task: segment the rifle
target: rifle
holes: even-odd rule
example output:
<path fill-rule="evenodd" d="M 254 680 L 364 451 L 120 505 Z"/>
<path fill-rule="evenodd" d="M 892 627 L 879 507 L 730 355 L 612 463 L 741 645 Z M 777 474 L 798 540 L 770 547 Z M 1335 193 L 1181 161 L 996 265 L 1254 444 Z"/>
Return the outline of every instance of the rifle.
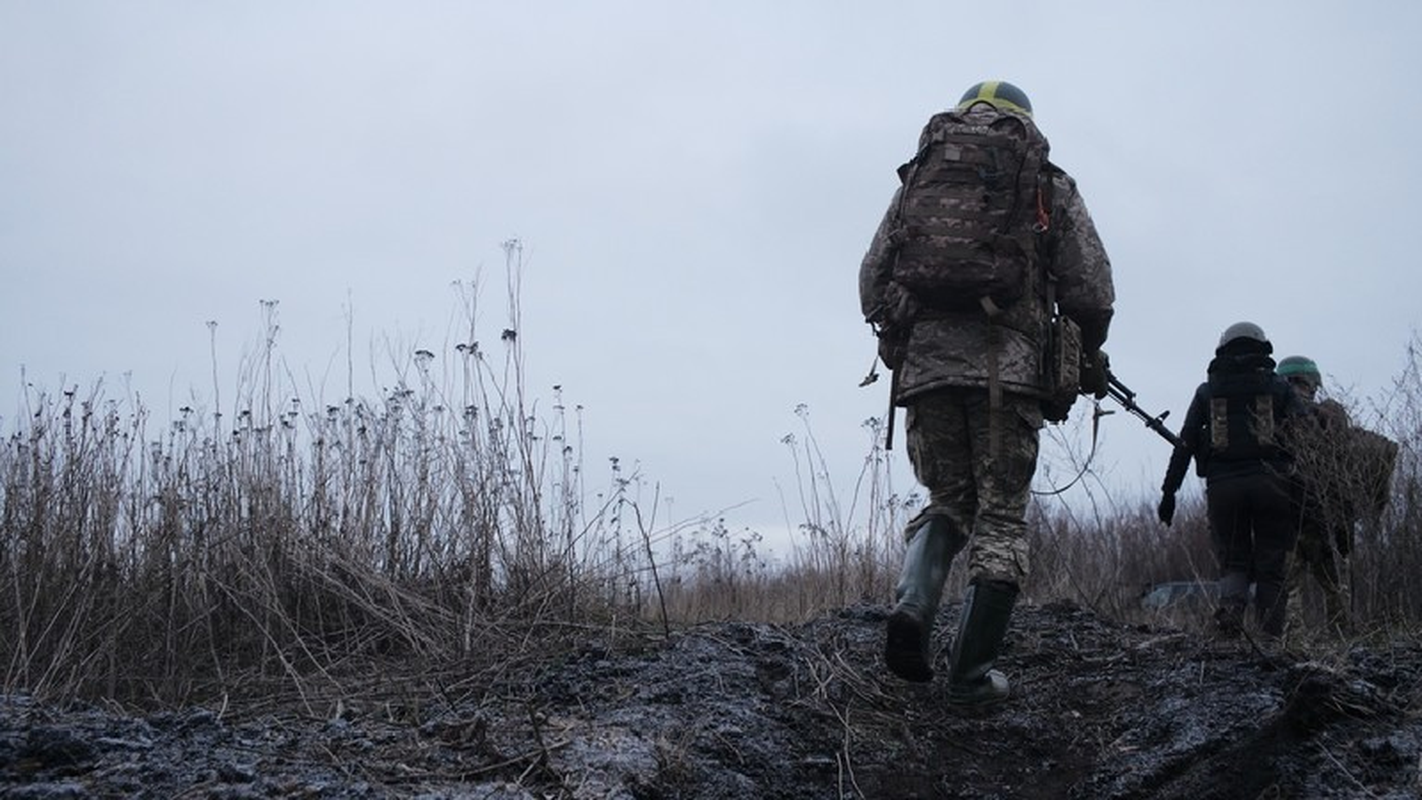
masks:
<path fill-rule="evenodd" d="M 1135 401 L 1135 393 L 1118 380 L 1108 369 L 1106 370 L 1108 395 L 1129 412 L 1136 416 L 1144 422 L 1148 428 L 1162 437 L 1174 447 L 1182 447 L 1182 441 L 1164 425 L 1163 421 L 1169 414 L 1168 409 L 1156 416 L 1152 416 L 1138 405 Z"/>
<path fill-rule="evenodd" d="M 891 371 L 891 377 L 888 408 L 886 418 L 885 452 L 892 450 L 894 435 L 896 406 L 895 401 L 899 386 L 898 371 Z M 880 379 L 876 368 L 879 362 L 877 355 L 869 371 L 859 384 L 860 387 L 868 386 Z"/>
<path fill-rule="evenodd" d="M 885 451 L 892 451 L 895 429 L 896 401 L 900 386 L 899 375 L 903 359 L 902 349 L 907 343 L 907 333 L 891 329 L 886 323 L 871 321 L 875 334 L 879 341 L 875 359 L 868 373 L 861 381 L 859 386 L 863 387 L 877 381 L 879 377 L 876 367 L 881 360 L 891 373 L 885 436 Z M 886 351 L 885 341 L 892 342 Z M 882 315 L 876 312 L 875 319 Z"/>
<path fill-rule="evenodd" d="M 896 397 L 899 386 L 899 370 L 894 370 L 891 375 L 886 427 L 885 450 L 887 452 L 892 450 L 894 434 L 896 411 Z"/>

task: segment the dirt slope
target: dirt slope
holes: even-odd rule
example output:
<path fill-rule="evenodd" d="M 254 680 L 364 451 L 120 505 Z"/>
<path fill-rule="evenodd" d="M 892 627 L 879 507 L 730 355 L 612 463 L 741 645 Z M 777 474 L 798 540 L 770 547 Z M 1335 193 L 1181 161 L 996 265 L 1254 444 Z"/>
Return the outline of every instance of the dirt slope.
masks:
<path fill-rule="evenodd" d="M 408 674 L 391 667 L 343 697 L 274 698 L 245 710 L 194 709 L 137 717 L 91 708 L 56 709 L 12 697 L 0 707 L 0 795 L 7 797 L 121 797 L 730 798 L 1409 798 L 1420 796 L 1422 648 L 1417 641 L 1351 650 L 1321 661 L 1208 642 L 1176 630 L 1115 625 L 1067 603 L 1018 609 L 1002 664 L 1014 682 L 1014 696 L 1002 711 L 979 718 L 954 717 L 943 708 L 938 687 L 903 684 L 879 667 L 884 607 L 857 607 L 793 628 L 737 623 L 704 626 L 666 641 L 586 632 L 575 647 L 481 667 Z M 955 619 L 957 606 L 948 606 L 941 623 Z"/>

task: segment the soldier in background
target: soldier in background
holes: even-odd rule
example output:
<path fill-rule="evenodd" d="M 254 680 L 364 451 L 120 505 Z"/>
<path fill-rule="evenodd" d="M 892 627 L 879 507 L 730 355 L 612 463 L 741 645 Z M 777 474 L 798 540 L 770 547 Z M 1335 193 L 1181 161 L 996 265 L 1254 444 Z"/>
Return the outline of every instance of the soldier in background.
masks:
<path fill-rule="evenodd" d="M 1275 374 L 1271 344 L 1261 327 L 1248 321 L 1231 324 L 1222 334 L 1207 373 L 1207 380 L 1199 385 L 1188 408 L 1162 486 L 1158 517 L 1167 527 L 1173 521 L 1177 494 L 1193 457 L 1198 474 L 1206 479 L 1207 512 L 1212 542 L 1220 568 L 1220 596 L 1215 618 L 1219 634 L 1231 637 L 1241 632 L 1253 582 L 1255 615 L 1262 631 L 1270 637 L 1281 637 L 1285 626 L 1287 565 L 1297 535 L 1291 476 L 1293 458 L 1287 442 L 1298 419 L 1309 412 L 1284 379 Z"/>
<path fill-rule="evenodd" d="M 1310 574 L 1317 583 L 1323 595 L 1327 625 L 1345 631 L 1349 625 L 1347 604 L 1340 566 L 1351 550 L 1353 526 L 1358 514 L 1356 498 L 1350 496 L 1346 482 L 1348 434 L 1352 426 L 1347 410 L 1337 400 L 1317 398 L 1322 385 L 1321 373 L 1313 360 L 1303 356 L 1290 356 L 1279 361 L 1276 372 L 1286 380 L 1310 411 L 1309 424 L 1300 426 L 1295 447 L 1298 540 L 1289 571 L 1289 616 L 1296 621 L 1302 621 L 1302 583 Z"/>
<path fill-rule="evenodd" d="M 1028 573 L 1026 512 L 1044 418 L 1063 419 L 1078 390 L 1105 397 L 1107 384 L 1103 346 L 1113 312 L 1114 292 L 1109 261 L 1073 179 L 1046 159 L 1047 142 L 1035 125 L 1027 95 L 1010 83 L 991 81 L 971 86 L 954 110 L 935 115 L 921 134 L 918 155 L 900 169 L 900 185 L 860 267 L 859 284 L 863 314 L 879 333 L 881 357 L 894 374 L 893 403 L 907 407 L 907 450 L 917 478 L 928 490 L 929 503 L 906 528 L 907 550 L 886 631 L 885 659 L 890 671 L 909 681 L 932 680 L 930 640 L 945 582 L 954 556 L 971 540 L 970 579 L 952 648 L 947 694 L 950 704 L 971 707 L 991 705 L 1008 697 L 1008 681 L 994 668 L 1020 588 Z M 1079 327 L 1084 373 L 1060 401 L 1046 387 L 1046 338 L 1057 309 Z M 998 268 L 1015 267 L 1004 279 Z"/>

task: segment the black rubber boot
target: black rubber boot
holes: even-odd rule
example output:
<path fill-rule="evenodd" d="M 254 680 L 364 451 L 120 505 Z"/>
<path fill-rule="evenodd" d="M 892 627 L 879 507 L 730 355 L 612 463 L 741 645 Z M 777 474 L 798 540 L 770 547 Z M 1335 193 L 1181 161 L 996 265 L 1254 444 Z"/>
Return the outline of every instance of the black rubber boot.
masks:
<path fill-rule="evenodd" d="M 1287 618 L 1287 575 L 1289 551 L 1258 548 L 1256 552 L 1256 560 L 1259 566 L 1255 579 L 1255 594 L 1254 599 L 1256 619 L 1263 634 L 1276 641 L 1284 635 Z"/>
<path fill-rule="evenodd" d="M 958 634 L 953 644 L 947 700 L 950 704 L 965 709 L 978 709 L 992 706 L 1005 700 L 1009 694 L 1009 682 L 1003 674 L 993 668 L 1000 652 L 1019 590 L 1015 584 L 997 580 L 976 581 L 968 588 L 960 615 Z"/>
<path fill-rule="evenodd" d="M 1225 639 L 1238 638 L 1242 634 L 1245 611 L 1248 603 L 1249 577 L 1243 572 L 1231 572 L 1223 575 L 1219 582 L 1219 594 L 1218 605 L 1215 612 L 1216 636 Z"/>
<path fill-rule="evenodd" d="M 908 681 L 927 682 L 933 678 L 930 651 L 931 635 L 942 592 L 953 559 L 967 540 L 945 516 L 933 515 L 909 525 L 909 540 L 903 566 L 895 594 L 896 604 L 888 620 L 884 660 L 894 674 Z"/>

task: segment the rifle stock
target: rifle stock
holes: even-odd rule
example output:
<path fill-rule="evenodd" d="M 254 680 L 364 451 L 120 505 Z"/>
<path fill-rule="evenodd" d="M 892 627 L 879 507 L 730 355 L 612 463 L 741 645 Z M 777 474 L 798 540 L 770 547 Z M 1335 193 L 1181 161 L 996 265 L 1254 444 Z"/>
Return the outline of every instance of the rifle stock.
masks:
<path fill-rule="evenodd" d="M 1181 447 L 1182 443 L 1178 436 L 1169 430 L 1162 421 L 1170 414 L 1168 410 L 1154 416 L 1148 413 L 1135 402 L 1135 393 L 1123 384 L 1107 369 L 1108 395 L 1129 412 L 1136 416 L 1144 422 L 1148 428 L 1162 437 L 1174 447 Z"/>

